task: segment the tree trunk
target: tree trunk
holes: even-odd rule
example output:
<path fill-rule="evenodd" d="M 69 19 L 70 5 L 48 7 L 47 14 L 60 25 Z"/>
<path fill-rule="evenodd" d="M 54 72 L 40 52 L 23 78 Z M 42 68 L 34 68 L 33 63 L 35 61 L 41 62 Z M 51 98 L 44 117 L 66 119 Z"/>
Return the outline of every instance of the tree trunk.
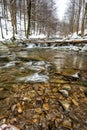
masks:
<path fill-rule="evenodd" d="M 27 33 L 27 39 L 29 37 L 30 33 L 30 26 L 31 14 L 31 0 L 27 0 L 27 10 L 28 20 Z"/>
<path fill-rule="evenodd" d="M 77 18 L 77 30 L 76 28 L 77 35 L 79 30 L 80 18 L 81 8 L 82 2 L 81 1 L 83 0 L 79 0 L 79 6 Z"/>
<path fill-rule="evenodd" d="M 2 26 L 1 19 L 0 17 L 0 22 L 1 32 L 2 38 L 4 38 L 3 33 Z"/>
<path fill-rule="evenodd" d="M 24 1 L 24 25 L 25 37 L 26 35 L 26 9 L 25 8 L 26 4 L 25 0 Z"/>
<path fill-rule="evenodd" d="M 3 0 L 4 10 L 4 14 L 5 22 L 6 34 L 7 35 L 8 35 L 7 22 L 7 16 L 8 18 L 7 14 L 8 16 L 7 11 L 7 4 L 6 0 Z"/>
<path fill-rule="evenodd" d="M 14 17 L 15 23 L 15 32 L 17 35 L 17 23 L 16 12 L 17 8 L 16 10 L 16 0 L 14 1 L 15 11 L 14 9 L 15 14 L 14 15 L 15 19 Z"/>
<path fill-rule="evenodd" d="M 85 21 L 86 9 L 86 7 L 85 0 L 83 2 L 83 15 L 82 19 L 81 32 L 81 36 L 85 35 L 84 34 Z"/>
<path fill-rule="evenodd" d="M 11 13 L 11 19 L 13 31 L 13 34 L 12 39 L 15 40 L 15 18 L 14 13 L 15 15 L 14 10 L 14 0 L 10 0 L 10 5 L 11 11 L 10 9 Z"/>

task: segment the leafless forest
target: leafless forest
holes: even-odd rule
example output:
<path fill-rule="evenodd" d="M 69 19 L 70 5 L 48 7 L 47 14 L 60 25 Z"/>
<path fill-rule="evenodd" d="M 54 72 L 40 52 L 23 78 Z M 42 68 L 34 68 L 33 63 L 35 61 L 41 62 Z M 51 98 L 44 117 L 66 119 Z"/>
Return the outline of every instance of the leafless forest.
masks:
<path fill-rule="evenodd" d="M 40 34 L 42 33 L 48 36 L 48 37 L 56 34 L 57 33 L 66 36 L 71 33 L 77 32 L 78 35 L 80 29 L 80 35 L 82 36 L 84 35 L 84 31 L 87 27 L 87 4 L 85 0 L 70 0 L 67 10 L 62 21 L 59 20 L 57 15 L 56 12 L 57 6 L 56 8 L 54 0 L 0 0 L 0 23 L 2 35 L 2 37 L 4 37 L 2 23 L 1 21 L 4 20 L 5 24 L 6 34 L 7 34 L 9 29 L 8 24 L 8 22 L 11 22 L 11 26 L 13 31 L 13 40 L 15 37 L 15 33 L 16 35 L 19 31 L 23 31 L 25 36 L 28 38 L 31 34 Z"/>

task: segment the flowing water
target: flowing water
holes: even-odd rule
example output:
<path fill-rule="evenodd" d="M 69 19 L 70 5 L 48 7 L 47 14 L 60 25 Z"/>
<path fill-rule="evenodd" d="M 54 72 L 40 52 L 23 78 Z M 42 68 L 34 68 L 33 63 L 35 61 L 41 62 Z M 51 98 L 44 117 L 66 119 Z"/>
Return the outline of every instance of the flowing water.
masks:
<path fill-rule="evenodd" d="M 55 49 L 49 48 L 26 48 L 22 50 L 18 52 L 19 51 L 8 53 L 1 53 L 0 60 L 0 85 L 3 86 L 9 86 L 14 83 L 22 83 L 39 82 L 49 82 L 50 78 L 50 71 L 52 68 L 53 65 L 55 68 L 54 72 L 55 70 L 57 73 L 61 73 L 61 74 L 70 76 L 73 75 L 80 73 L 80 74 L 83 79 L 87 79 L 87 57 L 84 53 L 80 53 L 71 51 L 67 51 Z"/>

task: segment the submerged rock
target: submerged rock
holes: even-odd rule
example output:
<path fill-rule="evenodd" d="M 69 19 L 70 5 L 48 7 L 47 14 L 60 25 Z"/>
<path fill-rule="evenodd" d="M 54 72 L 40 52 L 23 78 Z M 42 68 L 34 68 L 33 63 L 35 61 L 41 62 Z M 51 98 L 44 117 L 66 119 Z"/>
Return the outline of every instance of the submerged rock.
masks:
<path fill-rule="evenodd" d="M 45 110 L 49 110 L 49 106 L 46 102 L 44 105 L 43 103 L 43 107 Z"/>
<path fill-rule="evenodd" d="M 62 124 L 63 127 L 68 129 L 71 130 L 72 130 L 72 124 L 70 120 L 64 120 Z"/>
<path fill-rule="evenodd" d="M 64 97 L 68 97 L 69 95 L 68 91 L 66 90 L 59 90 L 59 91 Z"/>
<path fill-rule="evenodd" d="M 79 106 L 78 102 L 74 99 L 72 99 L 72 101 L 75 106 Z"/>
<path fill-rule="evenodd" d="M 70 109 L 70 104 L 66 101 L 59 101 L 65 111 L 69 111 Z"/>
<path fill-rule="evenodd" d="M 62 89 L 69 91 L 71 91 L 71 89 L 70 85 L 66 84 L 62 86 Z"/>
<path fill-rule="evenodd" d="M 21 113 L 23 112 L 22 105 L 19 103 L 17 103 L 18 113 L 22 114 Z"/>

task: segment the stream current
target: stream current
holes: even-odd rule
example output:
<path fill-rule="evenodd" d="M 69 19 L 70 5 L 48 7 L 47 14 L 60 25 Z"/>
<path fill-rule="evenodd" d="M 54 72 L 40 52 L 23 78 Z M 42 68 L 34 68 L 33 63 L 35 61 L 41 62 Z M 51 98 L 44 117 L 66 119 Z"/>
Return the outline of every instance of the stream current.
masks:
<path fill-rule="evenodd" d="M 86 81 L 87 77 L 87 56 L 83 53 L 81 53 L 73 51 L 61 50 L 50 48 L 26 48 L 19 51 L 13 51 L 10 53 L 1 53 L 0 56 L 0 85 L 3 86 L 7 85 L 9 86 L 14 83 L 19 83 L 44 82 L 49 82 L 50 80 L 50 71 L 51 71 L 53 67 L 56 69 L 52 70 L 63 75 L 74 76 L 78 78 L 79 78 L 79 76 Z"/>

